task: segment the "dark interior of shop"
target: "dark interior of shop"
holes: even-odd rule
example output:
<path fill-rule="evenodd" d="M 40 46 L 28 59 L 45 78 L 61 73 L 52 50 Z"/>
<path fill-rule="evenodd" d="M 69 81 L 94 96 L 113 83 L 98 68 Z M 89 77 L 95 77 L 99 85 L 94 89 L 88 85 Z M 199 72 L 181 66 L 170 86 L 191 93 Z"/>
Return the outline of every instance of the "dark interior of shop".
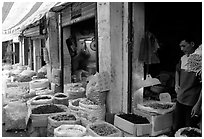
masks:
<path fill-rule="evenodd" d="M 194 36 L 197 40 L 197 44 L 200 45 L 202 40 L 202 4 L 198 2 L 184 2 L 186 3 L 178 2 L 155 2 L 153 3 L 149 2 L 145 4 L 145 30 L 153 33 L 158 41 L 160 47 L 157 52 L 160 60 L 160 64 L 153 64 L 149 65 L 149 73 L 153 77 L 158 77 L 162 73 L 170 74 L 172 82 L 170 85 L 173 89 L 174 85 L 174 76 L 176 64 L 178 63 L 181 56 L 183 55 L 181 51 L 179 46 L 180 38 L 184 35 L 188 33 Z"/>
<path fill-rule="evenodd" d="M 73 43 L 75 48 L 73 50 L 76 52 L 70 52 L 73 53 L 75 54 L 72 56 L 72 75 L 76 75 L 76 80 L 78 81 L 80 77 L 77 75 L 85 76 L 85 77 L 92 74 L 95 74 L 96 70 L 96 54 L 95 35 L 95 18 L 91 18 L 84 21 L 71 25 L 71 35 L 73 39 Z M 68 46 L 69 50 L 70 51 L 70 48 Z"/>

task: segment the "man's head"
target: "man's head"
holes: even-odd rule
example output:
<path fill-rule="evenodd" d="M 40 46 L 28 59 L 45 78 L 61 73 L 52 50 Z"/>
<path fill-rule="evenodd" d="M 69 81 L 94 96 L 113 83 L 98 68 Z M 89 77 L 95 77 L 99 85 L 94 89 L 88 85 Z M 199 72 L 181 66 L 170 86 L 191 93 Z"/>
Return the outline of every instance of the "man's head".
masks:
<path fill-rule="evenodd" d="M 193 53 L 195 51 L 196 47 L 194 38 L 191 36 L 187 36 L 183 38 L 182 37 L 180 44 L 179 45 L 181 49 L 181 51 L 185 52 L 184 53 L 184 54 L 188 54 L 186 55 Z"/>

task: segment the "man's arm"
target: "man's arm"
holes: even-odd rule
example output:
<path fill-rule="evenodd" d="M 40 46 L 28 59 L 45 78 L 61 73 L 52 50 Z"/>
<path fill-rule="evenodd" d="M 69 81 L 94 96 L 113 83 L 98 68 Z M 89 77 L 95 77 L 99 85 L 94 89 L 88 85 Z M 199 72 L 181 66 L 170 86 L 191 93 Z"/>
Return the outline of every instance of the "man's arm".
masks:
<path fill-rule="evenodd" d="M 200 94 L 198 100 L 195 105 L 194 105 L 192 109 L 191 114 L 192 117 L 199 114 L 200 110 L 201 110 L 202 100 L 202 90 L 201 88 Z"/>
<path fill-rule="evenodd" d="M 180 81 L 179 76 L 180 78 L 179 73 L 179 68 L 178 68 L 180 64 L 181 63 L 177 64 L 176 68 L 175 77 L 175 88 L 176 94 L 180 88 L 179 79 Z"/>

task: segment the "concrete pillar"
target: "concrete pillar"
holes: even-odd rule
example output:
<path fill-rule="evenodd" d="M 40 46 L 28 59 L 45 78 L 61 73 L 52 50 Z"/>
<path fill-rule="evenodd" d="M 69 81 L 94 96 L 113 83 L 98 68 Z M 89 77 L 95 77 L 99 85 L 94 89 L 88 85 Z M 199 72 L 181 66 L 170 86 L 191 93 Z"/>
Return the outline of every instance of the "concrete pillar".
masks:
<path fill-rule="evenodd" d="M 40 61 L 41 63 L 40 59 L 41 53 L 40 55 L 41 43 L 40 39 L 36 39 L 34 40 L 33 41 L 33 53 L 34 67 L 34 71 L 36 71 L 37 73 L 37 71 L 40 67 Z"/>
<path fill-rule="evenodd" d="M 19 45 L 19 62 L 22 66 L 23 64 L 23 54 L 24 56 L 23 51 L 23 40 L 24 39 L 20 38 Z"/>
<path fill-rule="evenodd" d="M 123 111 L 126 112 L 127 110 L 127 83 L 123 82 L 128 82 L 127 78 L 128 64 L 127 66 L 128 61 L 127 56 L 128 56 L 127 49 L 127 25 L 124 24 L 128 24 L 127 19 L 127 11 L 125 13 L 124 10 L 129 10 L 127 8 L 127 2 L 125 5 L 126 8 L 124 8 L 124 3 L 119 3 L 99 2 L 98 4 L 97 2 L 98 24 L 98 30 L 99 64 L 99 72 L 104 71 L 108 71 L 111 77 L 111 89 L 107 97 L 107 112 L 110 113 L 115 113 Z"/>
<path fill-rule="evenodd" d="M 23 42 L 23 65 L 28 65 L 28 56 L 29 52 L 28 54 L 29 47 L 28 38 L 24 37 Z"/>
<path fill-rule="evenodd" d="M 132 93 L 133 93 L 132 97 L 134 97 L 135 91 L 135 89 L 138 89 L 138 84 L 139 86 L 140 82 L 144 76 L 144 72 L 143 63 L 139 61 L 138 60 L 140 49 L 141 41 L 144 36 L 145 19 L 144 10 L 144 3 L 140 3 L 140 2 L 138 3 L 133 3 L 133 30 L 134 34 L 133 43 L 132 65 L 132 80 L 133 78 L 132 85 Z M 133 107 L 135 107 L 134 104 Z"/>
<path fill-rule="evenodd" d="M 50 12 L 45 16 L 47 16 L 47 20 L 49 20 L 48 23 L 49 23 L 47 31 L 48 31 L 48 37 L 46 41 L 46 47 L 48 51 L 49 55 L 49 63 L 47 63 L 47 73 L 48 71 L 47 75 L 49 80 L 51 81 L 52 77 L 52 69 L 54 68 L 58 68 L 60 67 L 59 58 L 59 53 L 58 36 L 58 27 L 56 17 L 56 13 L 54 12 Z"/>
<path fill-rule="evenodd" d="M 63 62 L 64 74 L 63 72 L 64 78 L 63 76 L 64 80 L 63 78 L 64 81 L 64 85 L 68 84 L 66 83 L 71 83 L 71 56 L 70 56 L 68 48 L 66 43 L 66 39 L 68 39 L 70 37 L 71 33 L 70 27 L 64 27 L 63 30 Z M 66 87 L 63 88 L 66 89 Z"/>

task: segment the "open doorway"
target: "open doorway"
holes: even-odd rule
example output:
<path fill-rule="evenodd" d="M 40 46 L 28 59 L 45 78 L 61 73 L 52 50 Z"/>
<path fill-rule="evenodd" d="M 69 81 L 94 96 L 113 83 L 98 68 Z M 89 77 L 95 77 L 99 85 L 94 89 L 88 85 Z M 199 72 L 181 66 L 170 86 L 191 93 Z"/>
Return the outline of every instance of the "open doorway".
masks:
<path fill-rule="evenodd" d="M 145 73 L 151 75 L 152 77 L 159 78 L 162 83 L 165 87 L 162 92 L 169 92 L 173 98 L 176 97 L 174 89 L 174 76 L 176 68 L 176 65 L 179 61 L 182 55 L 183 55 L 180 49 L 179 45 L 180 39 L 183 35 L 187 33 L 191 33 L 197 40 L 197 44 L 200 46 L 202 38 L 202 3 L 200 2 L 161 2 L 149 2 L 145 4 L 145 31 L 151 32 L 156 38 L 158 42 L 159 48 L 157 51 L 157 55 L 160 61 L 155 64 L 150 64 L 146 66 Z M 158 92 L 153 92 L 156 91 L 161 91 L 161 88 L 154 88 L 154 91 L 146 89 L 144 97 L 148 97 L 152 96 L 157 100 L 158 98 Z M 153 93 L 156 93 L 154 97 Z"/>
<path fill-rule="evenodd" d="M 71 66 L 72 82 L 78 82 L 84 80 L 86 80 L 86 77 L 96 73 L 97 69 L 97 54 L 95 30 L 95 18 L 91 18 L 74 24 L 70 26 L 71 34 L 70 32 L 71 36 L 67 39 L 66 40 L 66 44 L 68 48 L 69 52 L 71 56 Z"/>

